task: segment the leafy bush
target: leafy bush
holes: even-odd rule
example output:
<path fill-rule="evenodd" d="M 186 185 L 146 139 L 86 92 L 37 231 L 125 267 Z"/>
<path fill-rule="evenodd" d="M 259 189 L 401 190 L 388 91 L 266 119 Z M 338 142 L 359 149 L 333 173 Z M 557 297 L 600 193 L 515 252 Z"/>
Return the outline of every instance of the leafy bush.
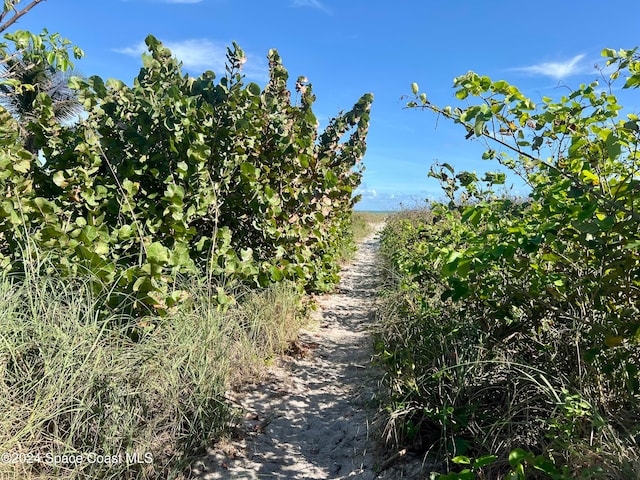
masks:
<path fill-rule="evenodd" d="M 504 182 L 504 174 L 488 173 L 481 179 L 473 172 L 456 173 L 450 164 L 434 165 L 431 175 L 441 181 L 450 203 L 433 205 L 424 213 L 392 221 L 383 237 L 383 250 L 397 279 L 396 289 L 382 315 L 378 344 L 380 359 L 388 366 L 391 395 L 390 431 L 398 442 L 414 441 L 440 452 L 440 460 L 459 455 L 477 457 L 496 453 L 500 458 L 489 466 L 495 474 L 508 471 L 508 451 L 521 447 L 577 474 L 592 476 L 603 468 L 609 478 L 629 478 L 639 475 L 640 461 L 637 456 L 640 390 L 638 379 L 640 317 L 639 188 L 639 119 L 634 113 L 619 119 L 620 107 L 612 94 L 599 91 L 597 84 L 583 85 L 557 102 L 545 97 L 540 108 L 505 81 L 494 82 L 471 72 L 454 80 L 458 99 L 480 96 L 482 103 L 464 108 L 436 107 L 414 86 L 415 99 L 409 106 L 428 108 L 464 126 L 468 135 L 487 140 L 486 159 L 495 159 L 521 176 L 532 187 L 529 198 L 517 199 L 497 195 L 494 187 Z M 626 87 L 637 87 L 639 59 L 634 51 L 603 51 L 610 64 L 619 66 L 611 81 L 627 71 Z"/>
<path fill-rule="evenodd" d="M 174 286 L 176 274 L 203 275 L 229 285 L 239 284 L 260 287 L 286 279 L 295 280 L 309 290 L 327 290 L 336 282 L 343 230 L 348 227 L 354 200 L 352 193 L 359 184 L 372 95 L 364 95 L 352 110 L 335 117 L 321 136 L 317 132 L 318 122 L 311 108 L 315 98 L 305 77 L 296 82 L 298 101 L 292 106 L 287 73 L 276 50 L 269 51 L 270 79 L 264 90 L 254 83 L 245 85 L 240 71 L 246 56 L 236 44 L 228 52 L 227 74 L 216 83 L 213 71 L 194 78 L 182 74 L 179 62 L 152 35 L 146 39 L 150 53 L 143 56 L 143 68 L 131 87 L 118 80 L 72 78 L 71 84 L 87 114 L 72 127 L 58 123 L 50 96 L 38 94 L 27 128 L 31 152 L 25 148 L 17 123 L 6 110 L 0 111 L 4 126 L 0 140 L 4 173 L 0 185 L 9 194 L 0 211 L 0 257 L 6 268 L 32 261 L 25 246 L 28 238 L 38 249 L 56 254 L 65 275 L 92 274 L 102 283 L 114 285 L 109 301 L 113 307 L 134 297 L 138 311 L 146 308 L 165 313 L 189 295 Z M 28 40 L 15 43 L 18 56 L 30 50 L 36 37 L 21 33 Z M 37 58 L 46 65 L 50 58 L 45 49 Z M 225 293 L 220 291 L 220 303 L 229 302 Z M 32 151 L 41 152 L 42 162 L 37 161 Z M 342 137 L 355 128 L 346 142 Z"/>

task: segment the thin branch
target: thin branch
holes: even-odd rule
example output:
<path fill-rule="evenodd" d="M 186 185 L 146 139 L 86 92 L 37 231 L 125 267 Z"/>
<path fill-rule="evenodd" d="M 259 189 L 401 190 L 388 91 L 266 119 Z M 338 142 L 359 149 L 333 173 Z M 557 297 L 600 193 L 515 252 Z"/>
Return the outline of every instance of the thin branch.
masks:
<path fill-rule="evenodd" d="M 481 134 L 482 137 L 495 142 L 507 149 L 532 161 L 541 165 L 567 179 L 574 185 L 579 187 L 584 185 L 576 176 L 542 159 L 522 150 L 520 148 L 502 140 L 484 130 Z M 474 132 L 474 126 L 471 124 L 462 120 L 457 116 L 429 103 L 425 105 L 417 105 L 417 108 L 428 109 L 449 119 L 464 126 L 470 132 Z M 592 194 L 609 206 L 613 207 L 629 215 L 635 220 L 640 220 L 640 215 L 634 210 L 629 210 L 620 205 L 615 199 L 608 198 L 607 196 L 595 190 L 591 190 Z"/>
<path fill-rule="evenodd" d="M 15 14 L 12 18 L 8 20 L 3 25 L 2 23 L 5 19 L 6 15 L 11 12 L 6 11 L 0 14 L 0 33 L 4 31 L 14 24 L 20 18 L 30 11 L 34 7 L 38 4 L 47 0 L 34 0 L 20 11 L 16 9 L 15 4 L 13 7 L 13 11 Z"/>

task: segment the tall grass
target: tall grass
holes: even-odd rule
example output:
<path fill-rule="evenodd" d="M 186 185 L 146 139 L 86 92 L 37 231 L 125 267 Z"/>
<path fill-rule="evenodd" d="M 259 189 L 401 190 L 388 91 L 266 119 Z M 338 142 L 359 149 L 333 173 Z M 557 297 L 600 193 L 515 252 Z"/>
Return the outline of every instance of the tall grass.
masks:
<path fill-rule="evenodd" d="M 128 479 L 169 478 L 178 476 L 192 458 L 225 429 L 230 419 L 230 409 L 223 395 L 230 384 L 252 374 L 266 358 L 282 350 L 297 332 L 299 298 L 295 289 L 281 284 L 261 293 L 247 294 L 238 305 L 222 313 L 208 288 L 191 286 L 192 298 L 177 311 L 163 318 L 136 318 L 102 312 L 104 302 L 95 296 L 89 279 L 68 280 L 30 270 L 21 278 L 0 276 L 0 450 L 11 454 L 0 463 L 0 479 L 70 478 L 75 479 Z M 70 457 L 52 457 L 64 454 L 81 458 L 79 464 L 69 463 Z"/>
<path fill-rule="evenodd" d="M 261 377 L 265 370 L 265 366 L 277 355 L 284 353 L 298 339 L 298 333 L 305 319 L 299 292 L 293 283 L 280 283 L 262 291 L 250 291 L 240 297 L 241 307 L 227 312 L 227 318 L 235 327 L 229 357 L 233 366 L 228 372 L 228 383 L 233 386 Z"/>

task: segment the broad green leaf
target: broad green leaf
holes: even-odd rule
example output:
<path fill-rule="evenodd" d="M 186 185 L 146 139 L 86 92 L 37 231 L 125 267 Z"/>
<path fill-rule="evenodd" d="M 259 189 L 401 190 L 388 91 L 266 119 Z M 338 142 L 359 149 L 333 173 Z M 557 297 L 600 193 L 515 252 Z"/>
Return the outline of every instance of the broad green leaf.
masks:
<path fill-rule="evenodd" d="M 118 233 L 118 238 L 121 240 L 126 240 L 132 237 L 134 233 L 134 227 L 131 225 L 123 225 L 119 228 Z"/>
<path fill-rule="evenodd" d="M 482 136 L 484 132 L 485 125 L 485 121 L 483 120 L 477 120 L 474 126 L 474 134 L 478 137 Z"/>
<path fill-rule="evenodd" d="M 146 276 L 139 276 L 133 284 L 132 289 L 135 292 L 147 293 L 152 287 L 150 279 Z"/>
<path fill-rule="evenodd" d="M 61 171 L 56 171 L 53 176 L 52 178 L 55 185 L 62 188 L 66 187 L 68 184 L 67 180 L 66 180 L 63 172 Z"/>
<path fill-rule="evenodd" d="M 122 182 L 122 186 L 125 192 L 131 197 L 137 194 L 139 190 L 140 184 L 137 182 L 133 182 L 130 180 L 125 178 Z"/>
<path fill-rule="evenodd" d="M 498 456 L 494 455 L 486 455 L 476 458 L 473 462 L 473 468 L 476 469 L 482 468 L 485 466 L 490 464 L 494 462 L 498 459 Z"/>
<path fill-rule="evenodd" d="M 269 269 L 272 281 L 276 282 L 280 282 L 284 279 L 284 275 L 283 271 L 279 268 L 275 266 L 273 266 Z"/>
<path fill-rule="evenodd" d="M 482 217 L 483 211 L 479 206 L 471 206 L 466 209 L 463 213 L 462 218 L 463 222 L 468 222 L 475 227 L 478 225 Z"/>
<path fill-rule="evenodd" d="M 261 89 L 259 85 L 255 83 L 251 82 L 247 87 L 247 91 L 251 94 L 255 96 L 259 96 L 261 93 Z"/>
<path fill-rule="evenodd" d="M 254 179 L 258 177 L 259 173 L 258 169 L 252 164 L 247 162 L 243 162 L 240 166 L 241 171 L 244 176 Z"/>
<path fill-rule="evenodd" d="M 178 202 L 181 205 L 184 198 L 185 192 L 183 187 L 179 185 L 173 184 L 169 184 L 165 192 L 165 198 L 174 202 Z"/>
<path fill-rule="evenodd" d="M 447 169 L 451 174 L 453 174 L 455 173 L 454 169 L 450 164 L 445 162 L 441 164 L 442 167 Z"/>
<path fill-rule="evenodd" d="M 169 252 L 167 248 L 159 242 L 154 242 L 146 248 L 147 258 L 149 262 L 162 265 L 169 263 Z"/>
<path fill-rule="evenodd" d="M 600 181 L 599 177 L 595 174 L 588 170 L 582 170 L 581 175 L 582 179 L 589 183 L 593 184 L 594 185 L 599 185 Z"/>
<path fill-rule="evenodd" d="M 620 156 L 621 152 L 621 147 L 619 139 L 612 134 L 614 133 L 610 133 L 607 137 L 605 141 L 605 145 L 609 159 L 614 160 Z"/>
<path fill-rule="evenodd" d="M 99 233 L 97 228 L 94 226 L 90 225 L 86 225 L 82 230 L 85 238 L 87 242 L 91 243 L 97 238 Z"/>
<path fill-rule="evenodd" d="M 13 170 L 20 173 L 28 173 L 31 167 L 31 160 L 29 159 L 22 159 L 13 163 Z"/>
<path fill-rule="evenodd" d="M 110 250 L 108 244 L 104 242 L 100 241 L 95 243 L 94 244 L 93 249 L 95 253 L 100 255 L 104 255 L 108 254 Z"/>
<path fill-rule="evenodd" d="M 515 448 L 517 449 L 512 450 L 509 454 L 508 460 L 511 467 L 514 468 L 522 464 L 530 455 L 529 453 L 524 450 L 520 448 Z"/>
<path fill-rule="evenodd" d="M 470 458 L 466 456 L 460 455 L 455 457 L 451 459 L 451 461 L 456 464 L 470 464 L 472 463 Z"/>

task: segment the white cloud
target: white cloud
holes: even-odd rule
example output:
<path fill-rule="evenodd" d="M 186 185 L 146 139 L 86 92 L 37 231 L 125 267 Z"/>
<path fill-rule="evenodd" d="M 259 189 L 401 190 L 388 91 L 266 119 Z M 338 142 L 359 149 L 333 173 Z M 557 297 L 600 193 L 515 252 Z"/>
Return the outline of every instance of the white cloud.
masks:
<path fill-rule="evenodd" d="M 581 64 L 581 61 L 586 55 L 580 54 L 564 62 L 546 62 L 523 67 L 518 67 L 511 70 L 513 70 L 535 75 L 546 76 L 551 77 L 557 80 L 561 80 L 574 75 L 585 73 L 588 71 L 585 64 Z"/>
<path fill-rule="evenodd" d="M 215 42 L 208 39 L 188 39 L 183 41 L 163 42 L 164 46 L 170 49 L 174 56 L 182 62 L 185 69 L 200 72 L 207 70 L 212 70 L 219 76 L 224 76 L 227 48 L 232 43 Z M 266 61 L 246 52 L 247 60 L 243 67 L 243 72 L 247 77 L 255 80 L 264 81 L 268 80 L 268 69 Z M 143 41 L 131 46 L 115 50 L 116 52 L 138 58 L 148 49 Z"/>
<path fill-rule="evenodd" d="M 147 49 L 147 48 L 144 42 L 140 42 L 136 44 L 128 47 L 117 49 L 113 49 L 115 52 L 123 54 L 134 57 L 140 57 Z"/>
<path fill-rule="evenodd" d="M 214 70 L 215 72 L 222 73 L 225 67 L 226 51 L 227 45 L 220 42 L 215 42 L 205 39 L 191 39 L 177 42 L 167 42 L 163 44 L 171 50 L 174 55 L 183 62 L 185 68 L 190 69 Z"/>
<path fill-rule="evenodd" d="M 294 7 L 309 7 L 318 9 L 326 13 L 330 13 L 330 10 L 319 0 L 292 0 L 291 5 Z"/>
<path fill-rule="evenodd" d="M 422 191 L 410 192 L 380 192 L 373 189 L 367 189 L 364 192 L 360 187 L 355 193 L 363 196 L 356 206 L 357 210 L 382 211 L 393 211 L 405 208 L 420 208 L 426 205 L 425 201 L 430 195 L 426 192 Z"/>
<path fill-rule="evenodd" d="M 362 195 L 363 197 L 367 196 L 368 197 L 375 197 L 377 196 L 377 192 L 375 189 L 371 188 L 367 185 L 368 184 L 364 182 L 359 185 L 359 186 L 354 193 Z"/>

